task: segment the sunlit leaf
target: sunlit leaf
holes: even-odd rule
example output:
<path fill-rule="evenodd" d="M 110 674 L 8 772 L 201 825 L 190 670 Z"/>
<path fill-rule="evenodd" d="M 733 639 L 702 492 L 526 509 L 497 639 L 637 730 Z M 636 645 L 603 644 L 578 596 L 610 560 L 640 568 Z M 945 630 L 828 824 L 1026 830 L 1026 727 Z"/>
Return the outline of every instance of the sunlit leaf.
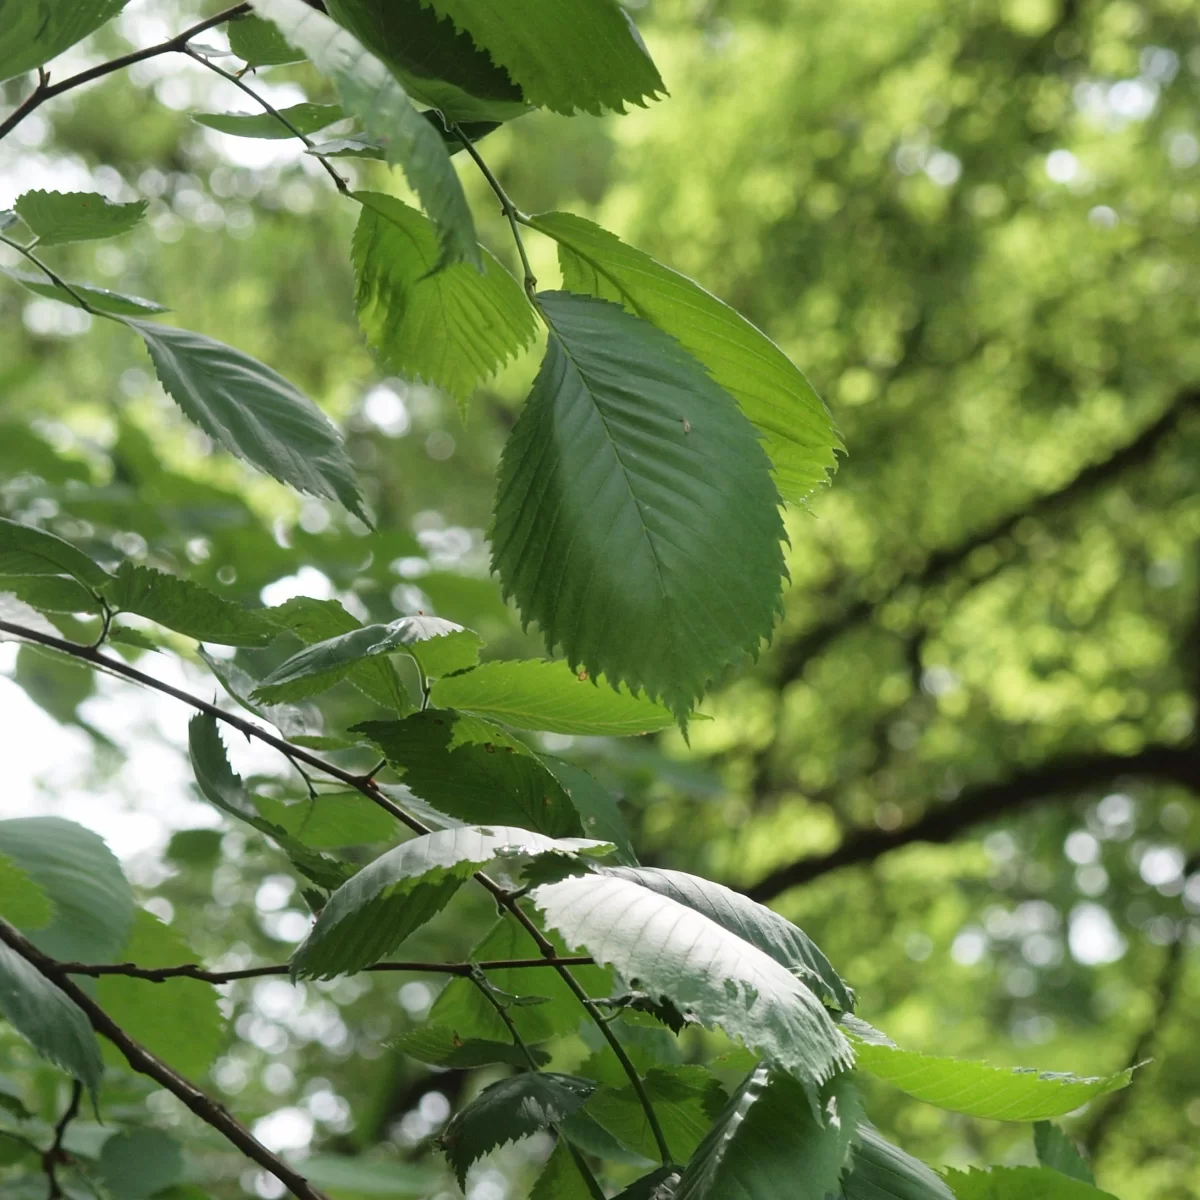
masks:
<path fill-rule="evenodd" d="M 1117 1200 L 1114 1196 L 1092 1185 L 1045 1167 L 1014 1167 L 964 1172 L 953 1170 L 946 1172 L 946 1181 L 957 1200 Z"/>
<path fill-rule="evenodd" d="M 116 204 L 95 193 L 72 192 L 67 193 L 33 190 L 18 196 L 14 208 L 24 223 L 36 235 L 41 246 L 49 246 L 78 241 L 109 238 L 127 232 L 141 221 L 146 212 L 147 201 Z"/>
<path fill-rule="evenodd" d="M 253 801 L 262 816 L 315 849 L 335 849 L 393 840 L 399 831 L 395 818 L 385 810 L 358 792 L 322 793 L 324 794 L 289 803 L 263 796 L 253 796 Z"/>

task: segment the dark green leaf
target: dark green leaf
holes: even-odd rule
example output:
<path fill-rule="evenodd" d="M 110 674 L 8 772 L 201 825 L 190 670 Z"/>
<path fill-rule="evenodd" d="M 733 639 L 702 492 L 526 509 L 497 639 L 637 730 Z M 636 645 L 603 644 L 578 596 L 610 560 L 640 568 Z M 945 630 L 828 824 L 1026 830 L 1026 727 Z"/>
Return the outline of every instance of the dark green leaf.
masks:
<path fill-rule="evenodd" d="M 495 1148 L 556 1124 L 583 1106 L 596 1088 L 593 1082 L 577 1077 L 553 1073 L 527 1072 L 500 1081 L 485 1089 L 475 1100 L 455 1114 L 440 1139 L 460 1184 L 464 1186 L 469 1167 L 482 1156 Z"/>
<path fill-rule="evenodd" d="M 112 962 L 125 944 L 134 915 L 133 894 L 117 859 L 99 835 L 73 822 L 56 817 L 31 817 L 0 821 L 0 852 L 26 873 L 44 891 L 54 905 L 55 916 L 48 926 L 36 929 L 20 926 L 30 939 L 47 954 L 64 961 Z"/>
<path fill-rule="evenodd" d="M 124 560 L 104 592 L 111 606 L 118 611 L 134 613 L 195 639 L 223 645 L 254 647 L 266 645 L 278 635 L 278 627 L 259 610 L 250 610 L 227 600 L 190 581 Z"/>
<path fill-rule="evenodd" d="M 559 931 L 570 947 L 584 946 L 598 961 L 612 965 L 629 984 L 655 997 L 664 997 L 708 1027 L 716 1026 L 795 1075 L 811 1093 L 835 1073 L 853 1062 L 849 1045 L 812 992 L 792 974 L 765 953 L 694 910 L 623 877 L 590 874 L 539 887 L 531 894 L 549 926 Z"/>
<path fill-rule="evenodd" d="M 3 7 L 3 38 L 0 42 L 0 82 L 41 66 L 96 30 L 121 11 L 127 0 L 41 0 L 37 3 L 19 0 Z"/>
<path fill-rule="evenodd" d="M 317 797 L 288 803 L 261 796 L 254 796 L 254 804 L 265 818 L 316 849 L 333 849 L 371 844 L 395 838 L 398 828 L 395 818 L 384 809 L 359 792 L 325 793 Z"/>
<path fill-rule="evenodd" d="M 506 662 L 490 662 L 438 681 L 431 693 L 431 701 L 440 707 L 455 708 L 485 716 L 519 729 L 597 736 L 624 736 L 656 731 L 671 726 L 673 718 L 667 709 L 631 692 L 624 686 L 614 690 L 602 679 L 582 678 L 562 661 L 526 660 Z"/>
<path fill-rule="evenodd" d="M 259 705 L 248 699 L 259 683 L 232 661 L 214 658 L 201 645 L 198 649 L 198 655 L 220 682 L 228 694 L 244 708 L 272 724 L 287 738 L 299 744 L 308 744 L 298 739 L 321 740 L 321 714 L 313 705 Z M 272 609 L 266 614 L 273 622 L 278 620 L 279 609 Z"/>
<path fill-rule="evenodd" d="M 427 1024 L 395 1039 L 393 1047 L 420 1062 L 449 1069 L 469 1069 L 487 1065 L 504 1064 L 523 1069 L 528 1065 L 525 1055 L 515 1044 L 475 1038 L 461 1039 L 449 1027 L 433 1024 Z M 532 1046 L 530 1050 L 539 1066 L 549 1061 L 550 1055 Z"/>
<path fill-rule="evenodd" d="M 1045 1167 L 1015 1167 L 1011 1168 L 995 1168 L 985 1171 L 973 1170 L 966 1172 L 951 1170 L 946 1173 L 946 1181 L 957 1200 L 1117 1200 L 1112 1195 L 1093 1186 Z"/>
<path fill-rule="evenodd" d="M 631 20 L 615 0 L 525 0 L 520 21 L 514 21 L 505 6 L 484 0 L 422 0 L 465 32 L 521 85 L 529 102 L 568 115 L 578 110 L 599 114 L 605 107 L 623 113 L 625 103 L 643 104 L 666 89 Z"/>
<path fill-rule="evenodd" d="M 54 916 L 54 905 L 45 890 L 24 870 L 6 856 L 0 854 L 0 918 L 25 931 L 44 928 Z"/>
<path fill-rule="evenodd" d="M 593 1195 L 577 1166 L 567 1141 L 560 1138 L 530 1194 L 529 1200 L 594 1200 Z"/>
<path fill-rule="evenodd" d="M 53 534 L 35 527 L 0 518 L 0 575 L 25 575 L 42 576 L 67 575 L 92 588 L 100 588 L 110 581 L 108 573 L 91 559 L 69 543 Z"/>
<path fill-rule="evenodd" d="M 33 293 L 77 307 L 81 307 L 76 295 L 81 296 L 93 308 L 106 313 L 123 316 L 143 316 L 166 312 L 168 308 L 153 301 L 69 280 L 70 291 L 41 276 L 8 268 L 0 268 L 0 272 L 17 282 Z"/>
<path fill-rule="evenodd" d="M 271 368 L 234 348 L 191 331 L 126 319 L 145 342 L 160 382 L 188 418 L 230 452 L 297 490 L 337 501 L 366 521 L 353 467 L 339 433 L 317 405 Z"/>
<path fill-rule="evenodd" d="M 242 780 L 231 769 L 217 727 L 216 718 L 201 712 L 189 721 L 189 753 L 197 784 L 203 796 L 216 807 L 246 823 L 275 842 L 301 874 L 320 887 L 331 890 L 340 886 L 352 874 L 352 867 L 308 847 L 285 830 L 260 816 Z"/>
<path fill-rule="evenodd" d="M 797 976 L 828 1003 L 842 1010 L 852 1009 L 854 1001 L 853 993 L 836 973 L 824 954 L 801 929 L 764 906 L 722 885 L 687 873 L 654 868 L 614 868 L 607 869 L 615 876 L 628 879 L 695 910 L 761 950 Z"/>
<path fill-rule="evenodd" d="M 294 975 L 309 978 L 329 978 L 370 965 L 396 949 L 406 937 L 446 906 L 463 881 L 497 857 L 534 856 L 554 849 L 566 852 L 603 850 L 605 844 L 580 840 L 554 840 L 521 828 L 496 825 L 488 827 L 466 826 L 422 835 L 390 850 L 346 881 L 330 898 L 309 935 L 291 959 Z"/>
<path fill-rule="evenodd" d="M 476 386 L 496 373 L 505 363 L 533 341 L 537 328 L 534 312 L 518 283 L 491 254 L 482 251 L 482 271 L 458 262 L 434 273 L 439 255 L 436 229 L 431 221 L 396 198 L 373 192 L 355 193 L 363 207 L 353 241 L 359 321 L 368 340 L 392 371 L 442 387 L 464 406 Z"/>
<path fill-rule="evenodd" d="M 309 154 L 327 157 L 360 157 L 383 161 L 385 157 L 383 145 L 358 135 L 353 134 L 314 145 L 307 150 Z M 442 138 L 448 153 L 453 156 L 464 148 L 456 134 L 447 129 L 437 111 L 430 109 L 422 112 L 422 116 L 430 122 Z M 470 142 L 475 143 L 500 127 L 501 121 L 473 121 L 460 123 L 459 129 Z"/>
<path fill-rule="evenodd" d="M 551 326 L 545 361 L 503 453 L 493 527 L 493 562 L 507 594 L 515 597 L 526 621 L 537 620 L 549 647 L 562 645 L 569 663 L 661 699 L 683 722 L 710 679 L 769 636 L 779 601 L 783 529 L 769 464 L 752 427 L 732 400 L 674 340 L 610 302 L 550 292 L 539 299 Z"/>
<path fill-rule="evenodd" d="M 101 606 L 92 591 L 70 577 L 63 575 L 0 575 L 0 592 L 12 595 L 40 612 L 61 613 L 85 613 L 96 614 L 101 611 Z"/>
<path fill-rule="evenodd" d="M 836 468 L 834 450 L 843 448 L 828 411 L 800 371 L 769 338 L 734 310 L 695 283 L 583 218 L 568 213 L 549 213 L 533 218 L 533 226 L 559 242 L 559 256 L 565 288 L 616 302 L 673 337 L 707 367 L 715 381 L 736 399 L 742 411 L 762 436 L 765 449 L 775 469 L 775 481 L 784 500 L 798 504 Z"/>
<path fill-rule="evenodd" d="M 542 764 L 562 787 L 578 814 L 584 835 L 611 842 L 615 847 L 618 861 L 626 865 L 637 865 L 637 860 L 624 819 L 614 797 L 586 771 L 576 765 L 548 756 L 541 756 Z"/>
<path fill-rule="evenodd" d="M 126 233 L 143 219 L 147 206 L 146 201 L 118 204 L 111 203 L 99 194 L 77 192 L 65 193 L 35 190 L 24 193 L 16 200 L 14 208 L 25 224 L 36 235 L 41 247 L 79 241 L 108 238 Z"/>
<path fill-rule="evenodd" d="M 357 135 L 348 135 L 315 144 L 305 150 L 307 154 L 328 158 L 351 157 L 365 158 L 382 161 L 385 157 L 383 146 Z"/>
<path fill-rule="evenodd" d="M 388 65 L 413 97 L 446 115 L 450 121 L 484 119 L 499 122 L 518 116 L 528 110 L 520 89 L 505 72 L 465 34 L 417 0 L 391 0 L 383 5 L 367 0 L 329 0 L 329 13 Z"/>
<path fill-rule="evenodd" d="M 579 816 L 565 790 L 528 747 L 492 723 L 449 710 L 430 709 L 397 722 L 366 721 L 352 728 L 377 744 L 391 766 L 413 792 L 439 810 L 459 819 L 479 823 L 494 821 L 530 828 L 552 837 L 575 836 L 584 832 Z"/>
<path fill-rule="evenodd" d="M 304 55 L 291 46 L 273 23 L 248 13 L 233 20 L 226 26 L 232 53 L 252 67 L 282 65 L 303 61 Z"/>
<path fill-rule="evenodd" d="M 345 110 L 359 119 L 368 138 L 385 145 L 386 161 L 401 168 L 439 231 L 441 251 L 438 267 L 464 259 L 482 269 L 482 259 L 465 195 L 441 138 L 415 107 L 404 90 L 382 61 L 366 50 L 354 36 L 300 0 L 252 0 L 256 11 L 276 24 L 289 42 L 303 51 L 318 70 L 333 81 Z"/>
<path fill-rule="evenodd" d="M 868 1122 L 860 1121 L 858 1131 L 858 1140 L 852 1151 L 851 1163 L 842 1183 L 841 1200 L 954 1200 L 944 1181 L 927 1166 L 882 1138 Z"/>
<path fill-rule="evenodd" d="M 78 1006 L 23 958 L 5 944 L 0 944 L 0 1015 L 44 1057 L 83 1083 L 95 1101 L 102 1074 L 102 1064 L 99 1047 L 89 1022 Z"/>
<path fill-rule="evenodd" d="M 193 113 L 193 121 L 220 132 L 239 137 L 279 140 L 295 137 L 290 125 L 301 134 L 311 134 L 345 118 L 343 110 L 336 105 L 305 102 L 277 110 L 289 123 L 284 123 L 269 112 L 245 113 Z"/>
<path fill-rule="evenodd" d="M 95 1169 L 113 1196 L 126 1200 L 143 1200 L 179 1181 L 183 1174 L 184 1162 L 181 1148 L 173 1137 L 159 1129 L 141 1128 L 115 1134 L 105 1142 Z"/>
<path fill-rule="evenodd" d="M 678 1183 L 679 1171 L 674 1166 L 663 1166 L 636 1181 L 618 1195 L 614 1200 L 661 1200 L 671 1200 L 671 1185 Z M 665 1184 L 669 1185 L 662 1191 L 658 1190 Z"/>
<path fill-rule="evenodd" d="M 847 1074 L 837 1076 L 821 1089 L 819 1112 L 810 1107 L 803 1087 L 789 1075 L 759 1067 L 743 1083 L 689 1162 L 671 1200 L 730 1200 L 733 1196 L 749 1200 L 823 1200 L 835 1193 L 856 1132 L 861 1106 L 857 1093 Z"/>
<path fill-rule="evenodd" d="M 612 1162 L 644 1169 L 652 1164 L 654 1160 L 631 1149 L 598 1123 L 585 1111 L 580 1111 L 567 1118 L 561 1125 L 561 1133 L 571 1144 L 587 1154 Z M 581 1068 L 577 1072 L 588 1078 L 593 1077 Z"/>
<path fill-rule="evenodd" d="M 1040 1164 L 1083 1182 L 1094 1185 L 1095 1179 L 1089 1164 L 1072 1140 L 1058 1127 L 1047 1121 L 1040 1121 L 1034 1124 L 1034 1138 L 1036 1154 Z"/>

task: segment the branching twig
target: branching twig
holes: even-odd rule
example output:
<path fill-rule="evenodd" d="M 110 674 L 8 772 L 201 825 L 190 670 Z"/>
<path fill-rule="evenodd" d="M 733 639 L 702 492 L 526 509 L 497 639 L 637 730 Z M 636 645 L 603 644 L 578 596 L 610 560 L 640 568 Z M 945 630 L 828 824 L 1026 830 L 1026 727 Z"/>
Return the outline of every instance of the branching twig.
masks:
<path fill-rule="evenodd" d="M 66 1109 L 54 1128 L 54 1138 L 52 1144 L 42 1157 L 42 1163 L 48 1182 L 47 1200 L 62 1200 L 63 1193 L 57 1175 L 57 1168 L 65 1159 L 63 1144 L 68 1126 L 78 1113 L 82 1094 L 82 1084 L 77 1080 L 73 1080 L 71 1097 Z"/>

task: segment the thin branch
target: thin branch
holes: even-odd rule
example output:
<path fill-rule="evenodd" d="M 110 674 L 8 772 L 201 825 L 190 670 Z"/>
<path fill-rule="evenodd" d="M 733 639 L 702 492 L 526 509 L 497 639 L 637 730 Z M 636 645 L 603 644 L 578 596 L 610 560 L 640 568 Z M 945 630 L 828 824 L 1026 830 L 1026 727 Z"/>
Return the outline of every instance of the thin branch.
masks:
<path fill-rule="evenodd" d="M 0 234 L 0 242 L 19 252 L 34 265 L 55 285 L 69 294 L 79 305 L 83 309 L 93 316 L 103 316 L 107 315 L 95 309 L 84 297 L 33 253 L 32 248 L 23 245 L 18 242 Z"/>
<path fill-rule="evenodd" d="M 240 3 L 198 23 L 166 41 L 119 57 L 73 75 L 52 86 L 43 72 L 39 74 L 39 83 L 22 104 L 17 107 L 0 125 L 0 140 L 46 101 L 82 85 L 145 60 L 168 53 L 185 51 L 188 42 L 206 31 L 231 19 L 251 11 L 250 3 Z"/>
<path fill-rule="evenodd" d="M 1193 744 L 1185 746 L 1152 745 L 1133 755 L 1099 754 L 1062 757 L 996 782 L 978 784 L 964 789 L 954 801 L 933 808 L 911 825 L 895 830 L 865 829 L 851 835 L 841 846 L 828 854 L 801 859 L 777 869 L 747 890 L 750 897 L 764 903 L 790 888 L 804 884 L 840 868 L 870 862 L 888 852 L 916 842 L 947 843 L 968 830 L 1057 796 L 1108 783 L 1123 777 L 1170 781 L 1200 792 L 1200 747 Z"/>
<path fill-rule="evenodd" d="M 326 1195 L 314 1187 L 300 1174 L 270 1150 L 224 1108 L 127 1034 L 64 970 L 62 964 L 43 953 L 8 923 L 0 920 L 0 940 L 42 974 L 82 1010 L 94 1030 L 116 1046 L 133 1070 L 150 1078 L 175 1096 L 198 1117 L 222 1135 L 251 1160 L 278 1179 L 299 1200 L 330 1200 Z"/>
<path fill-rule="evenodd" d="M 54 1138 L 52 1144 L 42 1157 L 43 1168 L 48 1178 L 48 1200 L 62 1200 L 63 1194 L 57 1175 L 57 1167 L 67 1159 L 62 1148 L 68 1126 L 78 1113 L 82 1095 L 82 1083 L 78 1080 L 73 1080 L 71 1098 L 67 1107 L 54 1128 Z"/>
<path fill-rule="evenodd" d="M 176 978 L 187 978 L 218 985 L 242 980 L 275 976 L 287 976 L 292 968 L 287 964 L 274 964 L 228 971 L 211 971 L 195 963 L 156 968 L 141 967 L 131 962 L 111 964 L 90 964 L 78 962 L 60 962 L 59 969 L 66 974 L 91 977 L 116 976 L 135 978 L 157 983 Z M 488 961 L 478 963 L 406 962 L 381 962 L 362 968 L 369 972 L 396 972 L 446 974 L 467 977 L 476 969 L 498 970 L 544 968 L 548 965 L 545 958 L 536 958 Z M 557 960 L 570 965 L 591 965 L 594 961 L 590 956 L 573 956 Z"/>

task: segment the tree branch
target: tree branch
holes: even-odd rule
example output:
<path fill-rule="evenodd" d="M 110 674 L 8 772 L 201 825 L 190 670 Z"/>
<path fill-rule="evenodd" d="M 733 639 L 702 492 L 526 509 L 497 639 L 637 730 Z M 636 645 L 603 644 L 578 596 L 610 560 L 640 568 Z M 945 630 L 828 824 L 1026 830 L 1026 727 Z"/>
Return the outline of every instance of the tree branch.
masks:
<path fill-rule="evenodd" d="M 65 972 L 63 965 L 40 951 L 8 923 L 0 920 L 0 940 L 29 963 L 68 997 L 83 1011 L 95 1031 L 105 1037 L 119 1049 L 133 1070 L 150 1078 L 174 1095 L 205 1123 L 220 1133 L 250 1159 L 279 1180 L 299 1200 L 330 1200 L 326 1195 L 309 1184 L 306 1179 L 271 1151 L 223 1107 L 132 1038 Z"/>
<path fill-rule="evenodd" d="M 890 831 L 867 829 L 852 834 L 840 847 L 826 855 L 801 859 L 773 871 L 747 891 L 752 898 L 764 903 L 792 887 L 807 883 L 842 867 L 870 862 L 891 851 L 916 842 L 947 843 L 967 830 L 1063 794 L 1110 783 L 1121 776 L 1175 782 L 1200 793 L 1200 747 L 1192 744 L 1185 746 L 1150 746 L 1133 755 L 1098 754 L 1067 756 L 1018 773 L 1005 780 L 974 785 L 965 789 L 953 802 L 931 809 L 910 826 Z"/>

